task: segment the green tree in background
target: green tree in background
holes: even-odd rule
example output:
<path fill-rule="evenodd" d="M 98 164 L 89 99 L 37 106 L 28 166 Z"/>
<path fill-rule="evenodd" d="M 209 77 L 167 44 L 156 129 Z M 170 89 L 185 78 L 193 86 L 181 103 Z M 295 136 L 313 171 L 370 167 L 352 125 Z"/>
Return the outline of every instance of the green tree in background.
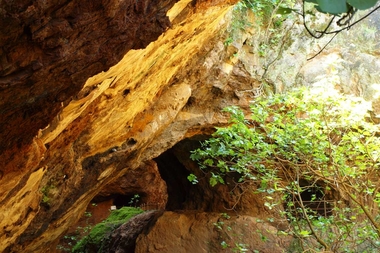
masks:
<path fill-rule="evenodd" d="M 367 113 L 370 108 L 370 104 L 358 98 L 344 96 L 332 91 L 314 94 L 307 90 L 299 90 L 286 94 L 276 95 L 255 101 L 250 108 L 251 112 L 248 118 L 238 107 L 230 107 L 224 110 L 232 115 L 229 127 L 218 128 L 211 138 L 202 143 L 202 147 L 192 152 L 191 158 L 199 163 L 201 169 L 211 185 L 229 183 L 245 192 L 249 190 L 264 194 L 266 200 L 265 207 L 282 215 L 279 222 L 284 222 L 289 225 L 289 230 L 282 232 L 294 237 L 294 248 L 289 252 L 316 252 L 312 250 L 339 252 L 380 252 L 380 217 L 379 213 L 380 193 L 380 149 L 379 126 L 372 123 Z M 325 210 L 321 213 L 314 205 L 325 203 Z M 201 180 L 192 174 L 188 179 Z M 305 195 L 310 196 L 306 201 Z"/>

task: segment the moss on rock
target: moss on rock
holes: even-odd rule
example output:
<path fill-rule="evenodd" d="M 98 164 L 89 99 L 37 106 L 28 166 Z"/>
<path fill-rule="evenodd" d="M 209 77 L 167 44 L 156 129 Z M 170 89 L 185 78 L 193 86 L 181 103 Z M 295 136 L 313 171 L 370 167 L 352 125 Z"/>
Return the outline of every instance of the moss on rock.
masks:
<path fill-rule="evenodd" d="M 124 207 L 117 210 L 112 211 L 108 218 L 99 223 L 93 227 L 89 234 L 79 241 L 73 248 L 72 252 L 77 253 L 83 253 L 102 252 L 103 248 L 105 244 L 108 240 L 112 232 L 113 231 L 133 217 L 143 212 L 143 210 L 139 208 L 129 207 Z"/>

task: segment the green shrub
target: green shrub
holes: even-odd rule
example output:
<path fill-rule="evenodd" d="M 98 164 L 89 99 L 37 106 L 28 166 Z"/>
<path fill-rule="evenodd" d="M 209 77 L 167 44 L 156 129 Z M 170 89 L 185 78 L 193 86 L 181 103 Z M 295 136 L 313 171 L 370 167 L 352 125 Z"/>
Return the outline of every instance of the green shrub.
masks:
<path fill-rule="evenodd" d="M 331 91 L 324 91 L 314 94 L 307 90 L 297 91 L 259 99 L 252 104 L 249 118 L 237 107 L 229 107 L 225 111 L 231 114 L 231 126 L 219 128 L 210 139 L 202 143 L 202 147 L 192 153 L 191 158 L 199 162 L 200 167 L 208 178 L 211 186 L 228 183 L 234 184 L 244 192 L 250 189 L 265 195 L 265 207 L 282 215 L 280 219 L 290 225 L 286 233 L 294 237 L 302 252 L 313 250 L 340 252 L 380 252 L 380 217 L 379 213 L 380 193 L 380 148 L 379 126 L 371 123 L 367 113 L 371 105 L 362 99 L 347 96 Z M 328 215 L 318 213 L 305 202 L 302 196 L 309 192 L 314 192 L 311 196 L 311 201 L 325 200 L 327 195 L 335 200 L 331 205 Z M 195 182 L 195 174 L 188 178 Z"/>
<path fill-rule="evenodd" d="M 89 234 L 79 241 L 73 248 L 72 252 L 79 253 L 102 252 L 102 249 L 113 231 L 133 217 L 143 212 L 143 210 L 139 208 L 129 207 L 123 207 L 120 209 L 112 211 L 108 218 L 93 227 Z"/>

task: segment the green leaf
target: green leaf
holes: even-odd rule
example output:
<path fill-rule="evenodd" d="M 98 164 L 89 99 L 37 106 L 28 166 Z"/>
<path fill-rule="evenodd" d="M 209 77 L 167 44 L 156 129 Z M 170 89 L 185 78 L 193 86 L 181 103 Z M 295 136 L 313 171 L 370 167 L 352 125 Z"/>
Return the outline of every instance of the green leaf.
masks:
<path fill-rule="evenodd" d="M 197 184 L 198 182 L 196 175 L 192 174 L 191 174 L 186 178 L 193 184 Z"/>
<path fill-rule="evenodd" d="M 209 181 L 210 184 L 213 188 L 218 182 L 218 181 L 215 177 L 211 177 Z"/>
<path fill-rule="evenodd" d="M 224 249 L 228 248 L 229 245 L 224 241 L 222 241 L 221 244 L 222 248 Z"/>
<path fill-rule="evenodd" d="M 266 202 L 265 201 L 264 206 L 268 207 L 269 211 L 270 210 L 273 208 L 273 204 L 269 203 L 270 202 Z"/>
<path fill-rule="evenodd" d="M 298 11 L 295 9 L 283 7 L 278 7 L 277 12 L 275 13 L 283 15 L 288 14 L 289 14 L 294 11 Z"/>
<path fill-rule="evenodd" d="M 212 166 L 214 162 L 212 159 L 206 159 L 204 162 L 204 164 L 208 166 Z"/>
<path fill-rule="evenodd" d="M 299 232 L 299 235 L 302 237 L 309 237 L 310 236 L 310 232 L 305 230 L 303 230 Z"/>
<path fill-rule="evenodd" d="M 317 0 L 318 6 L 321 11 L 327 13 L 334 14 L 338 14 L 345 13 L 348 11 L 348 7 L 346 1 L 347 0 Z"/>
<path fill-rule="evenodd" d="M 376 4 L 378 0 L 347 0 L 347 3 L 356 8 L 360 10 L 363 10 L 368 9 L 372 7 Z"/>
<path fill-rule="evenodd" d="M 277 233 L 277 235 L 282 235 L 287 236 L 290 234 L 284 231 L 279 230 Z"/>
<path fill-rule="evenodd" d="M 219 183 L 224 184 L 224 180 L 223 179 L 219 174 L 211 173 L 211 176 L 209 182 L 212 187 L 213 187 L 217 184 Z"/>

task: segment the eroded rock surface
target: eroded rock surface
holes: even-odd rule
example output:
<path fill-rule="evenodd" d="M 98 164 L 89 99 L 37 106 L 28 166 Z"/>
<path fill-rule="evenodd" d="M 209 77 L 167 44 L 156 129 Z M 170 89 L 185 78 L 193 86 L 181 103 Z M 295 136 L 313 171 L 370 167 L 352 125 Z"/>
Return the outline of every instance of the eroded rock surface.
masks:
<path fill-rule="evenodd" d="M 157 156 L 180 140 L 211 128 L 215 125 L 225 123 L 225 117 L 220 113 L 220 109 L 231 103 L 247 105 L 249 96 L 239 98 L 228 84 L 231 69 L 223 67 L 223 61 L 228 61 L 231 55 L 224 51 L 224 46 L 219 37 L 227 22 L 230 5 L 226 4 L 221 7 L 212 3 L 210 8 L 199 9 L 190 13 L 185 23 L 179 23 L 156 41 L 143 50 L 130 51 L 121 62 L 106 72 L 89 79 L 81 92 L 68 103 L 63 102 L 63 107 L 58 117 L 53 120 L 47 116 L 46 122 L 50 122 L 50 126 L 41 132 L 31 145 L 22 146 L 18 149 L 7 149 L 8 158 L 1 161 L 8 166 L 2 177 L 0 225 L 6 233 L 0 234 L 1 246 L 0 251 L 9 252 L 25 252 L 54 251 L 54 241 L 79 219 L 79 214 L 84 212 L 88 204 L 105 185 L 124 174 L 129 170 L 136 169 L 141 163 Z M 189 1 L 183 1 L 171 9 L 168 15 L 171 20 L 178 16 L 188 6 L 193 4 Z M 29 119 L 40 123 L 29 126 L 28 135 L 35 136 L 34 129 L 46 127 L 39 119 L 38 115 L 30 115 Z M 35 86 L 42 90 L 50 79 L 39 77 L 47 83 Z M 222 80 L 226 85 L 213 88 L 217 80 Z M 22 86 L 9 86 L 9 92 Z M 252 88 L 251 83 L 246 83 L 247 89 Z M 8 122 L 15 127 L 17 121 Z M 17 131 L 22 128 L 22 124 L 18 124 Z M 10 132 L 9 136 L 16 134 Z"/>
<path fill-rule="evenodd" d="M 128 171 L 121 177 L 106 185 L 96 197 L 97 200 L 106 199 L 112 199 L 115 206 L 120 207 L 127 205 L 135 205 L 145 209 L 145 210 L 156 209 L 165 209 L 168 198 L 166 182 L 161 177 L 156 162 L 152 160 L 143 163 L 137 169 Z"/>
<path fill-rule="evenodd" d="M 224 218 L 222 214 L 216 213 L 188 212 L 166 212 L 160 216 L 152 229 L 145 233 L 140 234 L 137 239 L 135 253 L 162 252 L 172 252 L 185 253 L 189 252 L 200 253 L 234 252 L 236 250 L 244 248 L 250 252 L 256 251 L 266 253 L 281 253 L 288 248 L 291 242 L 290 238 L 286 236 L 278 236 L 278 229 L 267 223 L 258 222 L 256 218 L 249 216 L 232 216 L 228 218 Z"/>
<path fill-rule="evenodd" d="M 67 1 L 54 0 L 52 1 L 3 1 L 0 8 L 0 22 L 2 26 L 0 33 L 0 113 L 2 121 L 0 125 L 0 138 L 2 142 L 0 149 L 0 154 L 9 149 L 29 144 L 36 135 L 39 129 L 45 128 L 63 107 L 79 92 L 87 78 L 109 68 L 118 62 L 129 49 L 142 48 L 155 39 L 169 27 L 170 23 L 165 13 L 176 1 L 120 1 L 116 0 L 94 1 L 81 1 L 77 0 Z"/>

